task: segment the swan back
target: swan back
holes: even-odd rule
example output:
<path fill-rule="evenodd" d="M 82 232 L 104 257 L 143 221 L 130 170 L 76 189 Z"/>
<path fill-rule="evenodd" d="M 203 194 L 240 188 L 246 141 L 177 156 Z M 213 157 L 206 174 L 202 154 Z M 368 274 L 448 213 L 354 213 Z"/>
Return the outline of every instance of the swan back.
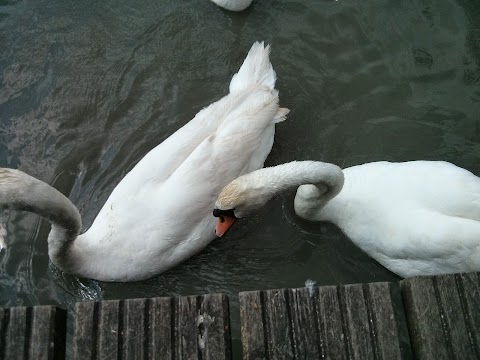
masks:
<path fill-rule="evenodd" d="M 391 213 L 398 212 L 405 213 L 407 209 L 420 208 L 430 209 L 437 212 L 453 216 L 459 216 L 480 221 L 480 179 L 467 170 L 458 167 L 450 163 L 441 161 L 414 161 L 399 163 L 394 163 L 384 161 L 364 164 L 344 169 L 346 179 L 344 187 L 339 195 L 335 198 L 335 202 L 344 206 L 354 202 L 359 210 L 379 208 L 386 210 Z M 330 211 L 327 205 L 322 215 L 334 218 L 339 211 Z"/>
<path fill-rule="evenodd" d="M 468 171 L 446 162 L 438 161 L 413 161 L 403 163 L 375 162 L 344 169 L 346 179 L 344 187 L 337 197 L 331 200 L 318 214 L 317 220 L 331 221 L 340 227 L 352 241 L 368 254 L 392 271 L 403 277 L 411 276 L 480 270 L 480 179 Z"/>

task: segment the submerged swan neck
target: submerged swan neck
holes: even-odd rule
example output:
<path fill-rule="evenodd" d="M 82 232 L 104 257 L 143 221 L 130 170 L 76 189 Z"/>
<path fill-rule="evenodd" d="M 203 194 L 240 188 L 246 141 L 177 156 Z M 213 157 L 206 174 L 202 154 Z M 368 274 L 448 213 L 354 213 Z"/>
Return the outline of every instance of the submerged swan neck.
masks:
<path fill-rule="evenodd" d="M 57 265 L 56 257 L 63 258 L 67 249 L 79 234 L 81 227 L 81 217 L 76 207 L 60 192 L 49 185 L 37 179 L 18 170 L 2 168 L 0 168 L 0 208 L 26 211 L 35 213 L 49 220 L 52 224 L 52 229 L 49 238 L 49 253 L 53 262 Z"/>

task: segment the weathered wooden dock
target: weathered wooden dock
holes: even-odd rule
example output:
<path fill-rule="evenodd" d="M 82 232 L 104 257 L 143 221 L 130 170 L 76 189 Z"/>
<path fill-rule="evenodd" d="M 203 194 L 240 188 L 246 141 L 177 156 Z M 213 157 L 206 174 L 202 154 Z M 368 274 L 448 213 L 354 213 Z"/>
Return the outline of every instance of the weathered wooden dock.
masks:
<path fill-rule="evenodd" d="M 476 273 L 405 279 L 399 283 L 379 283 L 327 286 L 310 289 L 305 288 L 255 291 L 240 293 L 241 333 L 244 359 L 450 359 L 480 359 L 480 278 Z M 74 317 L 73 359 L 86 359 L 232 359 L 228 297 L 222 294 L 169 298 L 136 299 L 78 303 Z M 28 308 L 20 307 L 0 310 L 0 359 L 65 359 L 66 312 L 54 306 L 37 306 Z"/>

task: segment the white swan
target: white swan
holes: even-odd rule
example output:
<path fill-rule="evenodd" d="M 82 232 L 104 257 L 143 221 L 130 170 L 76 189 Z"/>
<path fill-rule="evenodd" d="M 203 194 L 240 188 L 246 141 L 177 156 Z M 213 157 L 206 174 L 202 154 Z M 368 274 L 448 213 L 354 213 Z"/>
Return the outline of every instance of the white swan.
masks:
<path fill-rule="evenodd" d="M 252 0 L 210 0 L 219 6 L 227 10 L 234 11 L 241 11 L 245 9 L 250 6 Z"/>
<path fill-rule="evenodd" d="M 403 277 L 470 271 L 480 271 L 480 178 L 468 171 L 446 162 L 436 161 L 416 161 L 399 163 L 381 162 L 369 163 L 344 169 L 326 163 L 306 161 L 289 163 L 256 171 L 238 178 L 224 188 L 217 199 L 214 215 L 220 217 L 217 226 L 217 234 L 221 236 L 235 219 L 228 221 L 228 217 L 241 217 L 262 206 L 276 193 L 299 185 L 294 202 L 295 212 L 301 217 L 311 221 L 328 221 L 337 225 L 355 244 L 388 269 Z"/>
<path fill-rule="evenodd" d="M 64 271 L 84 277 L 107 281 L 134 281 L 149 278 L 174 266 L 201 250 L 215 237 L 213 230 L 215 220 L 211 215 L 211 210 L 221 189 L 232 180 L 245 173 L 261 168 L 272 147 L 274 139 L 275 123 L 284 120 L 288 110 L 278 107 L 278 92 L 274 89 L 275 73 L 269 60 L 270 47 L 258 42 L 253 45 L 239 71 L 231 80 L 229 94 L 201 111 L 192 120 L 147 154 L 125 177 L 113 191 L 88 231 L 80 236 L 81 219 L 77 208 L 62 194 L 45 183 L 17 170 L 0 169 L 0 207 L 31 211 L 43 216 L 53 223 L 48 240 L 50 258 L 55 265 Z"/>

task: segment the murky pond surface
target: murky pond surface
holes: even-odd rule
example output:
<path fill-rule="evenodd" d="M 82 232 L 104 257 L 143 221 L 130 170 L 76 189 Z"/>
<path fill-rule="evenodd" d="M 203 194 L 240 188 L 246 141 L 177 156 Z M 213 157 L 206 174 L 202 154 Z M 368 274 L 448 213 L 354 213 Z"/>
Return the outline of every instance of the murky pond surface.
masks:
<path fill-rule="evenodd" d="M 206 0 L 73 1 L 69 0 L 0 0 L 0 166 L 19 168 L 55 186 L 72 200 L 83 216 L 84 228 L 88 228 L 115 185 L 148 151 L 192 118 L 200 109 L 227 93 L 230 79 L 254 41 L 264 40 L 273 45 L 271 59 L 278 76 L 281 104 L 292 110 L 287 121 L 277 126 L 276 142 L 266 165 L 273 165 L 297 159 L 318 159 L 346 166 L 378 160 L 447 160 L 480 175 L 480 3 L 476 0 L 453 0 L 359 1 L 255 0 L 251 8 L 239 14 L 225 12 Z M 135 283 L 102 283 L 66 276 L 49 264 L 47 250 L 48 223 L 33 214 L 17 213 L 2 214 L 9 233 L 8 250 L 0 253 L 0 306 L 59 304 L 68 308 L 81 299 L 109 299 L 196 294 L 222 292 L 230 295 L 235 350 L 239 340 L 238 292 L 245 290 L 302 286 L 309 277 L 319 285 L 377 281 L 394 281 L 399 279 L 362 253 L 332 224 L 307 224 L 294 216 L 292 192 L 276 197 L 254 216 L 238 222 L 227 237 L 213 241 L 208 248 L 176 268 L 151 280 Z"/>

